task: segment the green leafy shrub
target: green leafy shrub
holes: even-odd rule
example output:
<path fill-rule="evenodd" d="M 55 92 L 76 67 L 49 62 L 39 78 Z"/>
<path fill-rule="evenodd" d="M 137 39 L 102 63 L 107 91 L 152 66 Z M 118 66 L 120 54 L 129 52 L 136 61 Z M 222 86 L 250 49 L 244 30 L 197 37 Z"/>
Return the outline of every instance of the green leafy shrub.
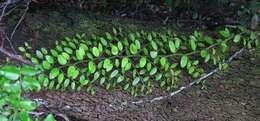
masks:
<path fill-rule="evenodd" d="M 37 108 L 37 104 L 34 102 L 21 96 L 23 92 L 34 91 L 39 91 L 41 88 L 40 82 L 36 80 L 36 75 L 40 73 L 40 71 L 36 68 L 25 65 L 24 64 L 21 68 L 13 65 L 4 65 L 0 67 L 0 120 L 3 121 L 31 121 L 31 119 L 29 115 L 29 111 L 30 112 Z M 54 121 L 54 119 L 52 120 L 51 116 L 46 117 L 49 121 Z"/>
<path fill-rule="evenodd" d="M 192 35 L 188 36 L 178 35 L 173 31 L 161 32 L 123 32 L 121 28 L 117 29 L 113 28 L 113 33 L 106 32 L 103 36 L 92 35 L 91 37 L 87 37 L 86 34 L 76 34 L 76 36 L 72 38 L 65 37 L 64 39 L 55 42 L 55 46 L 50 49 L 41 48 L 31 55 L 31 48 L 27 42 L 25 46 L 18 49 L 23 52 L 25 56 L 32 60 L 33 63 L 40 64 L 44 72 L 38 76 L 38 79 L 46 89 L 64 89 L 80 90 L 83 88 L 94 95 L 95 91 L 95 86 L 101 86 L 108 90 L 112 90 L 116 88 L 122 88 L 123 90 L 130 91 L 133 96 L 136 96 L 140 93 L 148 94 L 152 92 L 154 86 L 157 84 L 164 89 L 169 90 L 175 89 L 178 85 L 179 79 L 181 72 L 186 73 L 192 77 L 197 78 L 204 73 L 203 64 L 211 64 L 216 65 L 220 68 L 227 67 L 223 64 L 226 56 L 233 46 L 237 48 L 246 47 L 251 48 L 258 44 L 259 40 L 255 32 L 252 32 L 242 28 L 231 30 L 227 28 L 220 31 L 216 38 L 214 38 L 196 31 Z"/>

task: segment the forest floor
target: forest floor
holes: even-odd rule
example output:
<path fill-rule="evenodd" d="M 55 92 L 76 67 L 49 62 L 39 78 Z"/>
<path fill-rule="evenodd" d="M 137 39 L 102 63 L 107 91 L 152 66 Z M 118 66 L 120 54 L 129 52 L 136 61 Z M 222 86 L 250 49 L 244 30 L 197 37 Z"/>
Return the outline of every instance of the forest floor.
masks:
<path fill-rule="evenodd" d="M 230 68 L 224 72 L 220 72 L 205 80 L 203 84 L 199 84 L 171 98 L 158 102 L 146 104 L 140 107 L 131 107 L 124 109 L 115 109 L 108 106 L 106 100 L 117 100 L 116 98 L 126 97 L 126 94 L 117 92 L 112 92 L 98 91 L 96 96 L 92 96 L 86 93 L 80 92 L 62 92 L 46 91 L 44 96 L 36 94 L 37 96 L 49 101 L 51 106 L 50 111 L 62 113 L 69 116 L 71 120 L 110 121 L 114 120 L 149 121 L 260 121 L 260 49 L 256 50 L 248 51 L 231 63 Z M 87 14 L 82 12 L 75 14 L 75 12 L 63 12 L 52 10 L 48 11 L 30 11 L 21 25 L 13 39 L 16 46 L 17 46 L 26 41 L 32 44 L 34 49 L 40 47 L 51 47 L 52 43 L 56 40 L 62 39 L 66 36 L 72 36 L 78 33 L 96 33 L 101 34 L 105 31 L 111 31 L 111 27 L 115 26 L 119 26 L 131 31 L 135 31 L 143 29 L 157 31 L 164 29 L 165 30 L 170 28 L 175 29 L 174 25 L 164 25 L 157 21 L 140 21 L 132 19 L 124 19 L 108 16 Z M 11 26 L 15 22 L 16 18 L 14 17 L 9 22 Z M 71 106 L 69 110 L 63 109 L 63 105 L 67 105 Z M 85 106 L 81 108 L 76 106 L 83 105 Z M 78 107 L 74 109 L 73 106 Z M 34 98 L 35 94 L 31 97 Z"/>

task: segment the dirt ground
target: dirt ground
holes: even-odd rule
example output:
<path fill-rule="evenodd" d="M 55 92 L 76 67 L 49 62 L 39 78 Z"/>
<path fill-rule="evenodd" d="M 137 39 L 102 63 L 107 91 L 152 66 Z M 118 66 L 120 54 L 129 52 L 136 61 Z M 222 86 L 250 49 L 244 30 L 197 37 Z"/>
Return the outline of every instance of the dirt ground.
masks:
<path fill-rule="evenodd" d="M 72 120 L 78 121 L 82 120 L 97 121 L 112 121 L 116 120 L 121 121 L 203 121 L 260 121 L 260 51 L 259 49 L 244 53 L 243 55 L 235 60 L 227 71 L 219 73 L 208 79 L 202 84 L 197 85 L 169 99 L 140 106 L 130 106 L 126 108 L 119 108 L 109 104 L 119 103 L 123 100 L 131 99 L 127 93 L 119 92 L 107 92 L 100 89 L 94 97 L 84 92 L 59 92 L 47 91 L 40 94 L 36 94 L 36 97 L 41 97 L 49 102 L 48 110 L 57 113 L 55 114 L 61 113 L 67 115 Z M 94 16 L 95 19 L 89 14 L 80 13 L 75 15 L 71 18 L 70 13 L 66 14 L 66 15 L 57 11 L 33 11 L 28 14 L 24 22 L 17 33 L 14 39 L 17 45 L 26 41 L 32 43 L 34 47 L 41 46 L 49 47 L 54 40 L 62 38 L 65 36 L 70 36 L 78 32 L 97 33 L 101 33 L 112 26 L 122 26 L 125 28 L 132 30 L 138 30 L 139 28 L 150 29 L 145 25 L 155 25 L 157 29 L 163 29 L 173 27 L 157 25 L 152 22 L 148 23 L 144 22 L 137 22 L 133 20 L 109 19 L 99 18 L 98 16 Z M 70 24 L 67 20 L 71 20 Z M 31 98 L 34 98 L 34 94 Z"/>

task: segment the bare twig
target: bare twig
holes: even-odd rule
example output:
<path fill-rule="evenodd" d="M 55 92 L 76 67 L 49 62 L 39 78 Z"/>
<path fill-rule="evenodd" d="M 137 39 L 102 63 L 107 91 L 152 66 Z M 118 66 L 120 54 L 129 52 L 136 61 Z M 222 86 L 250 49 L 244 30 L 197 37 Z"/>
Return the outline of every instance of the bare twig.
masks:
<path fill-rule="evenodd" d="M 29 8 L 29 4 L 31 3 L 31 0 L 28 0 L 25 11 L 24 12 L 19 20 L 13 30 L 11 34 L 10 39 L 6 39 L 8 40 L 13 52 L 16 54 L 17 54 L 17 53 L 12 44 L 11 41 L 17 29 L 23 20 Z"/>
<path fill-rule="evenodd" d="M 7 1 L 3 3 L 4 5 L 3 9 L 1 13 L 0 20 L 1 21 L 4 15 L 5 11 L 7 7 L 10 3 L 10 0 L 5 0 Z"/>
<path fill-rule="evenodd" d="M 123 102 L 122 105 L 125 106 L 123 105 L 127 106 L 128 104 L 132 104 L 139 105 L 145 103 L 151 103 L 157 101 L 163 100 L 167 98 L 171 97 L 183 91 L 184 90 L 189 88 L 195 84 L 198 83 L 214 74 L 219 71 L 219 68 L 217 68 L 213 70 L 212 71 L 196 80 L 193 81 L 187 85 L 181 87 L 177 90 L 166 95 L 157 97 L 150 99 L 142 99 L 137 101 L 129 102 Z M 245 50 L 243 47 L 242 49 L 241 49 L 233 54 L 225 63 L 230 63 L 231 61 Z"/>

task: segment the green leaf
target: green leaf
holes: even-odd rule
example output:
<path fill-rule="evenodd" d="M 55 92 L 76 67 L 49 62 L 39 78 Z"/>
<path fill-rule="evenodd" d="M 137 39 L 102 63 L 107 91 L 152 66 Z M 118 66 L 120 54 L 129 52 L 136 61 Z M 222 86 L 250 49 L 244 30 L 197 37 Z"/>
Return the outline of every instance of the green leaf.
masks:
<path fill-rule="evenodd" d="M 145 57 L 142 57 L 140 60 L 139 64 L 140 68 L 143 68 L 146 64 L 147 61 Z"/>
<path fill-rule="evenodd" d="M 98 79 L 100 75 L 101 74 L 97 71 L 98 72 L 95 72 L 93 80 L 94 81 Z"/>
<path fill-rule="evenodd" d="M 92 50 L 93 55 L 96 57 L 98 57 L 100 54 L 99 49 L 97 47 L 93 47 Z"/>
<path fill-rule="evenodd" d="M 107 42 L 102 36 L 100 39 L 101 43 L 105 46 L 107 46 Z"/>
<path fill-rule="evenodd" d="M 129 37 L 131 41 L 135 41 L 135 37 L 133 33 L 131 33 L 130 32 Z"/>
<path fill-rule="evenodd" d="M 120 71 L 117 70 L 115 70 L 111 73 L 110 78 L 114 78 L 118 73 Z"/>
<path fill-rule="evenodd" d="M 88 84 L 89 82 L 89 80 L 83 79 L 84 80 L 80 80 L 80 84 L 83 86 Z"/>
<path fill-rule="evenodd" d="M 88 51 L 88 46 L 86 44 L 82 43 L 80 43 L 80 48 L 81 48 L 86 51 L 87 49 Z"/>
<path fill-rule="evenodd" d="M 158 74 L 157 74 L 155 78 L 156 82 L 157 81 L 161 80 L 162 76 L 162 73 Z"/>
<path fill-rule="evenodd" d="M 67 47 L 66 48 L 65 46 L 64 51 L 70 54 L 74 53 L 73 52 L 73 50 L 71 48 Z"/>
<path fill-rule="evenodd" d="M 94 62 L 92 61 L 91 60 L 88 64 L 88 68 L 89 72 L 93 74 L 96 70 L 96 66 Z"/>
<path fill-rule="evenodd" d="M 18 47 L 18 50 L 21 52 L 25 52 L 26 51 L 24 47 Z"/>
<path fill-rule="evenodd" d="M 61 84 L 63 82 L 64 78 L 64 74 L 62 73 L 60 73 L 58 77 L 58 83 Z"/>
<path fill-rule="evenodd" d="M 119 76 L 117 79 L 117 83 L 121 83 L 124 79 L 124 76 Z"/>
<path fill-rule="evenodd" d="M 49 83 L 49 79 L 47 78 L 45 78 L 43 82 L 43 86 L 46 87 L 48 87 Z"/>
<path fill-rule="evenodd" d="M 53 115 L 51 114 L 50 114 L 43 120 L 46 121 L 56 121 Z"/>
<path fill-rule="evenodd" d="M 100 85 L 103 85 L 104 84 L 106 80 L 105 77 L 102 77 L 100 80 Z"/>
<path fill-rule="evenodd" d="M 175 46 L 177 50 L 179 48 L 181 43 L 181 39 L 177 38 L 175 38 Z"/>
<path fill-rule="evenodd" d="M 58 68 L 54 68 L 50 71 L 49 76 L 50 77 L 48 78 L 53 79 L 59 75 L 60 71 Z"/>
<path fill-rule="evenodd" d="M 207 50 L 205 49 L 201 50 L 200 53 L 201 57 L 205 58 L 208 54 Z"/>
<path fill-rule="evenodd" d="M 67 60 L 65 59 L 63 55 L 58 55 L 58 60 L 59 64 L 63 65 L 67 64 Z"/>
<path fill-rule="evenodd" d="M 153 41 L 151 41 L 152 48 L 155 50 L 158 50 L 158 48 L 157 44 Z"/>
<path fill-rule="evenodd" d="M 121 51 L 123 50 L 123 46 L 121 42 L 119 41 L 117 44 L 118 49 Z"/>
<path fill-rule="evenodd" d="M 153 68 L 152 69 L 149 74 L 152 76 L 153 75 L 157 72 L 157 68 L 155 67 Z"/>
<path fill-rule="evenodd" d="M 111 51 L 113 55 L 117 55 L 119 51 L 117 47 L 113 45 Z"/>
<path fill-rule="evenodd" d="M 226 27 L 225 30 L 222 30 L 219 32 L 223 37 L 228 38 L 230 36 L 230 32 Z"/>
<path fill-rule="evenodd" d="M 84 56 L 85 56 L 85 52 L 83 48 L 78 48 L 80 49 L 76 50 L 76 56 L 78 60 L 83 60 Z"/>
<path fill-rule="evenodd" d="M 17 80 L 18 79 L 20 75 L 20 71 L 16 66 L 12 65 L 7 65 L 3 66 L 0 70 L 0 73 L 3 73 L 4 77 L 11 80 Z"/>
<path fill-rule="evenodd" d="M 124 71 L 127 71 L 131 69 L 131 65 L 133 65 L 131 63 L 127 63 L 127 64 L 124 69 Z"/>
<path fill-rule="evenodd" d="M 66 79 L 63 84 L 64 88 L 68 87 L 70 82 L 70 80 L 68 79 Z"/>
<path fill-rule="evenodd" d="M 129 63 L 129 59 L 126 57 L 125 56 L 122 60 L 121 67 L 124 68 L 125 68 L 128 63 Z"/>
<path fill-rule="evenodd" d="M 166 57 L 162 57 L 160 60 L 160 63 L 162 67 L 164 67 L 167 61 L 167 58 Z"/>
<path fill-rule="evenodd" d="M 42 64 L 43 68 L 47 70 L 50 69 L 51 66 L 49 62 L 47 61 L 43 61 Z"/>
<path fill-rule="evenodd" d="M 136 86 L 139 82 L 141 80 L 140 77 L 136 77 L 132 83 L 133 86 Z"/>
<path fill-rule="evenodd" d="M 238 34 L 236 35 L 235 36 L 233 40 L 233 42 L 237 43 L 240 42 L 241 38 L 242 37 Z"/>
<path fill-rule="evenodd" d="M 130 85 L 128 84 L 126 84 L 123 89 L 126 90 L 128 89 Z"/>
<path fill-rule="evenodd" d="M 7 117 L 1 114 L 0 116 L 0 120 L 3 121 L 9 121 Z"/>
<path fill-rule="evenodd" d="M 51 54 L 55 57 L 59 56 L 58 55 L 58 52 L 56 50 L 52 49 L 51 50 Z"/>
<path fill-rule="evenodd" d="M 21 108 L 27 111 L 31 111 L 35 109 L 36 108 L 36 104 L 33 102 L 29 100 L 24 100 L 20 102 L 20 104 Z"/>
<path fill-rule="evenodd" d="M 132 43 L 131 45 L 130 43 L 130 51 L 132 54 L 136 54 L 138 50 L 136 45 Z"/>
<path fill-rule="evenodd" d="M 176 53 L 176 47 L 173 41 L 169 41 L 169 44 L 170 50 L 172 53 Z"/>
<path fill-rule="evenodd" d="M 40 83 L 38 82 L 40 81 L 34 80 L 36 79 L 30 76 L 24 76 L 22 80 L 22 86 L 25 91 L 34 91 L 32 90 L 40 91 L 41 87 Z"/>
<path fill-rule="evenodd" d="M 40 52 L 42 51 L 36 50 L 36 56 L 41 59 L 43 59 L 43 54 Z"/>
<path fill-rule="evenodd" d="M 152 36 L 150 32 L 147 37 L 148 40 L 151 41 L 152 41 L 153 37 L 152 39 Z"/>
<path fill-rule="evenodd" d="M 150 55 L 152 58 L 156 58 L 158 54 L 158 52 L 156 51 L 152 51 L 151 50 Z"/>
<path fill-rule="evenodd" d="M 99 43 L 98 46 L 99 52 L 102 52 L 103 51 L 103 47 L 101 43 Z"/>
<path fill-rule="evenodd" d="M 113 68 L 113 64 L 112 64 L 110 59 L 105 59 L 103 64 L 103 68 L 105 68 L 107 72 L 111 71 Z"/>
<path fill-rule="evenodd" d="M 191 39 L 190 42 L 192 50 L 195 51 L 196 49 L 196 44 L 194 39 Z"/>
<path fill-rule="evenodd" d="M 40 73 L 40 71 L 35 69 L 35 68 L 32 67 L 27 65 L 23 65 L 21 69 L 21 73 L 24 75 L 29 76 L 33 76 Z"/>
<path fill-rule="evenodd" d="M 55 63 L 54 62 L 54 60 L 52 56 L 48 55 L 45 56 L 45 57 L 47 61 L 51 64 Z"/>
<path fill-rule="evenodd" d="M 112 40 L 113 39 L 111 34 L 107 32 L 105 32 L 105 34 L 108 40 Z"/>
<path fill-rule="evenodd" d="M 76 73 L 77 75 L 77 71 L 75 66 L 69 66 L 67 70 L 67 76 L 69 77 L 73 77 Z"/>
<path fill-rule="evenodd" d="M 181 57 L 181 61 L 180 64 L 183 69 L 187 64 L 188 62 L 188 57 L 189 56 L 185 55 Z"/>

